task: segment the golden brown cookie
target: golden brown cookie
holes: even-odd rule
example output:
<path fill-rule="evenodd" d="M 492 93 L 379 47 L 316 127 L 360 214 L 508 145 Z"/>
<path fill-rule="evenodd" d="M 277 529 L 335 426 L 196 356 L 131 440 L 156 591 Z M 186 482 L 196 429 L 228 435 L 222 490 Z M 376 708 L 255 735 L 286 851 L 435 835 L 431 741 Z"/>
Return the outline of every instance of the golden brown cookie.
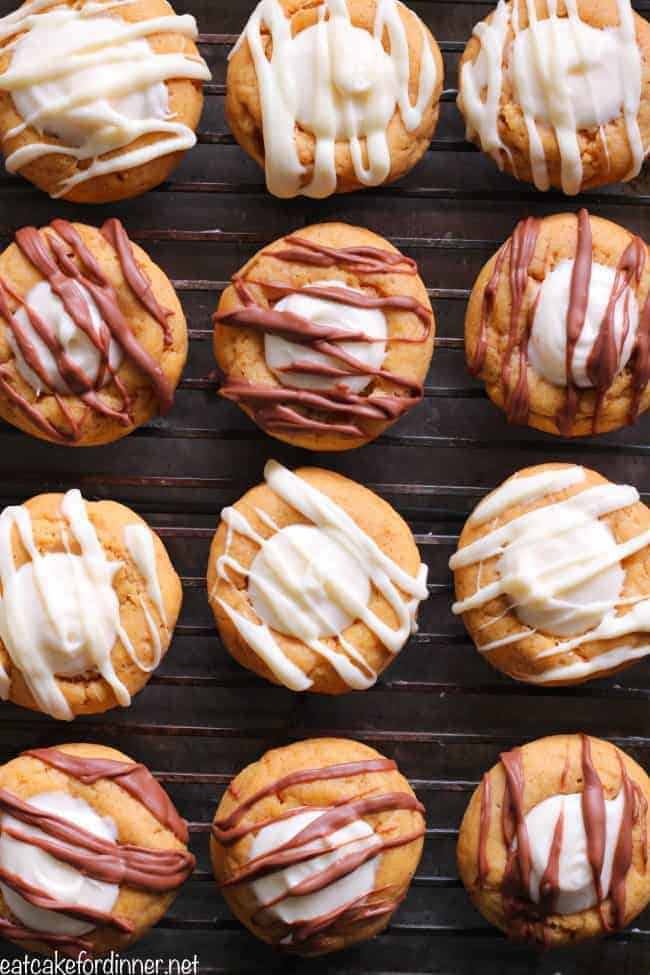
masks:
<path fill-rule="evenodd" d="M 177 17 L 167 0 L 99 0 L 103 10 L 89 0 L 65 0 L 57 5 L 33 7 L 28 1 L 0 21 L 0 139 L 7 169 L 20 174 L 52 196 L 81 203 L 105 203 L 139 195 L 164 182 L 194 142 L 203 102 L 201 82 L 212 77 L 194 43 L 198 35 L 193 16 Z"/>
<path fill-rule="evenodd" d="M 211 852 L 215 876 L 232 911 L 259 938 L 286 952 L 309 956 L 325 954 L 367 940 L 383 930 L 406 894 L 421 855 L 424 831 L 424 809 L 394 763 L 361 743 L 340 739 L 318 739 L 296 743 L 269 752 L 241 772 L 230 785 L 217 810 L 212 829 Z"/>
<path fill-rule="evenodd" d="M 650 318 L 648 249 L 643 241 L 620 226 L 582 211 L 577 214 L 559 214 L 539 220 L 531 217 L 519 223 L 510 237 L 479 274 L 470 298 L 465 321 L 465 341 L 469 372 L 484 380 L 489 398 L 507 413 L 508 421 L 567 436 L 606 432 L 633 423 L 649 406 L 650 357 L 648 353 Z"/>
<path fill-rule="evenodd" d="M 537 740 L 502 755 L 500 762 L 487 774 L 471 799 L 461 827 L 458 845 L 458 864 L 463 882 L 475 906 L 492 923 L 515 939 L 557 948 L 614 932 L 630 924 L 650 902 L 650 874 L 648 870 L 648 839 L 650 783 L 644 770 L 622 751 L 607 742 L 581 735 L 561 735 Z"/>
<path fill-rule="evenodd" d="M 336 694 L 369 688 L 415 632 L 419 602 L 427 598 L 426 572 L 409 528 L 391 506 L 364 487 L 337 474 L 316 468 L 303 468 L 293 473 L 272 460 L 265 467 L 265 483 L 250 490 L 234 507 L 224 509 L 211 549 L 208 570 L 208 587 L 210 603 L 225 647 L 242 665 L 274 683 L 296 690 Z"/>
<path fill-rule="evenodd" d="M 182 588 L 162 542 L 142 519 L 125 506 L 110 501 L 84 502 L 77 489 L 64 494 L 39 495 L 19 507 L 6 508 L 0 516 L 0 580 L 3 588 L 0 609 L 0 696 L 22 706 L 42 711 L 64 721 L 78 715 L 104 712 L 119 705 L 128 706 L 133 695 L 142 689 L 168 649 L 181 606 Z"/>
<path fill-rule="evenodd" d="M 163 790 L 146 768 L 116 750 L 99 745 L 73 744 L 28 751 L 0 768 L 0 937 L 29 951 L 75 958 L 91 958 L 125 948 L 143 936 L 169 910 L 178 889 L 192 874 L 195 857 L 187 851 L 188 829 Z"/>
<path fill-rule="evenodd" d="M 437 124 L 443 79 L 442 55 L 434 38 L 413 10 L 395 0 L 330 0 L 318 5 L 309 0 L 263 0 L 256 6 L 228 65 L 226 110 L 230 126 L 241 147 L 265 169 L 268 191 L 279 197 L 309 196 L 318 198 L 392 182 L 412 170 L 427 149 Z"/>
<path fill-rule="evenodd" d="M 577 465 L 547 464 L 520 471 L 484 499 L 469 517 L 450 565 L 454 572 L 457 601 L 452 612 L 460 614 L 477 648 L 493 666 L 516 679 L 537 684 L 568 685 L 615 673 L 650 654 L 650 512 L 634 487 L 613 484 L 597 473 Z"/>
<path fill-rule="evenodd" d="M 363 445 L 377 437 L 420 400 L 434 345 L 435 321 L 425 287 L 414 263 L 382 238 L 368 230 L 339 223 L 315 225 L 280 239 L 261 251 L 238 272 L 222 296 L 215 318 L 214 352 L 225 378 L 220 395 L 235 401 L 271 436 L 311 450 L 345 450 Z"/>
<path fill-rule="evenodd" d="M 631 179 L 639 173 L 650 144 L 650 24 L 634 11 L 629 0 L 579 0 L 574 4 L 537 0 L 532 4 L 524 0 L 501 0 L 493 13 L 477 25 L 460 61 L 458 105 L 465 118 L 468 139 L 478 144 L 502 168 L 518 179 L 533 182 L 541 191 L 554 187 L 572 195 L 594 187 Z"/>
<path fill-rule="evenodd" d="M 188 344 L 186 321 L 171 281 L 128 236 L 119 220 L 108 220 L 101 229 L 56 219 L 46 228 L 25 227 L 16 232 L 15 241 L 0 256 L 0 416 L 26 432 L 55 443 L 73 446 L 93 446 L 118 440 L 159 413 L 168 413 L 186 359 Z"/>

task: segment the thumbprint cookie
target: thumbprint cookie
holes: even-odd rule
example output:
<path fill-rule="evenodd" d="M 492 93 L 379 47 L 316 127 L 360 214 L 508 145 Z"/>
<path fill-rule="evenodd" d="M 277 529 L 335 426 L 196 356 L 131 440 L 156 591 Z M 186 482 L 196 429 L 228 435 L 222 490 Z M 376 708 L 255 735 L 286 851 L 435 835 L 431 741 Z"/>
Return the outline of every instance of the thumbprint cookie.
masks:
<path fill-rule="evenodd" d="M 14 241 L 0 256 L 0 416 L 25 432 L 57 444 L 72 446 L 92 446 L 116 441 L 159 413 L 171 411 L 175 390 L 187 357 L 188 340 L 185 318 L 171 282 L 139 246 L 131 242 L 120 221 L 111 218 L 99 229 L 58 219 L 45 228 L 25 227 L 16 232 Z"/>
<path fill-rule="evenodd" d="M 0 768 L 0 937 L 30 952 L 82 960 L 121 950 L 139 939 L 162 918 L 194 868 L 194 857 L 188 850 L 188 829 L 164 791 L 145 767 L 112 748 L 88 744 L 71 744 L 27 751 Z"/>
<path fill-rule="evenodd" d="M 232 782 L 219 805 L 212 828 L 211 853 L 215 875 L 230 908 L 254 935 L 284 952 L 307 956 L 322 955 L 368 940 L 384 929 L 406 894 L 421 855 L 425 830 L 424 809 L 394 763 L 363 744 L 341 739 L 318 739 L 299 742 L 266 753 L 262 758 L 242 771 Z"/>
<path fill-rule="evenodd" d="M 535 741 L 500 755 L 500 762 L 486 774 L 471 800 L 461 826 L 458 845 L 458 865 L 463 882 L 477 910 L 512 939 L 550 947 L 562 947 L 616 932 L 630 924 L 650 903 L 649 848 L 648 842 L 650 783 L 644 770 L 616 746 L 584 735 L 561 735 Z"/>
<path fill-rule="evenodd" d="M 85 502 L 77 489 L 64 495 L 48 494 L 35 497 L 22 505 L 5 508 L 0 515 L 0 698 L 68 721 L 80 714 L 101 713 L 119 705 L 127 708 L 133 695 L 143 688 L 167 651 L 181 607 L 182 587 L 161 541 L 141 518 L 124 506 L 111 501 Z"/>
<path fill-rule="evenodd" d="M 195 142 L 203 102 L 202 83 L 212 77 L 194 42 L 198 36 L 196 22 L 192 15 L 176 16 L 167 0 L 57 0 L 28 0 L 15 11 L 0 19 L 0 140 L 8 172 L 20 174 L 53 197 L 83 203 L 104 203 L 140 195 L 164 181 Z"/>
<path fill-rule="evenodd" d="M 224 645 L 240 664 L 273 682 L 295 690 L 335 694 L 368 688 L 401 650 L 415 630 L 419 603 L 427 598 L 427 567 L 422 564 L 410 529 L 390 505 L 364 487 L 337 474 L 312 467 L 291 472 L 273 460 L 265 466 L 265 482 L 249 491 L 235 506 L 224 509 L 211 549 L 208 572 L 209 598 Z"/>
<path fill-rule="evenodd" d="M 500 0 L 494 12 L 477 25 L 460 61 L 458 105 L 465 119 L 468 140 L 473 141 L 503 169 L 518 179 L 532 182 L 541 191 L 554 187 L 569 195 L 603 185 L 632 179 L 638 175 L 650 145 L 650 25 L 634 11 L 630 0 L 537 0 Z"/>
<path fill-rule="evenodd" d="M 266 433 L 288 442 L 311 450 L 347 450 L 372 441 L 420 401 L 434 345 L 435 321 L 427 293 L 413 260 L 404 256 L 385 240 L 367 230 L 338 223 L 315 225 L 279 240 L 262 250 L 236 274 L 223 294 L 215 318 L 214 354 L 225 377 L 220 395 L 237 403 Z"/>
<path fill-rule="evenodd" d="M 581 211 L 577 215 L 566 213 L 540 219 L 529 218 L 519 223 L 514 232 L 480 273 L 470 297 L 465 324 L 465 341 L 469 372 L 484 380 L 489 398 L 505 411 L 510 422 L 530 426 L 550 433 L 573 436 L 611 431 L 632 423 L 650 406 L 650 270 L 647 245 L 639 238 L 616 224 Z"/>
<path fill-rule="evenodd" d="M 518 680 L 541 684 L 567 685 L 609 675 L 650 654 L 650 512 L 634 487 L 614 484 L 595 472 L 577 465 L 549 464 L 520 471 L 484 499 L 469 517 L 450 565 L 455 574 L 456 596 L 453 612 L 461 615 L 480 653 L 495 667 Z"/>
<path fill-rule="evenodd" d="M 260 0 L 232 53 L 228 69 L 226 110 L 231 129 L 242 148 L 265 169 L 268 191 L 281 198 L 303 196 L 318 198 L 392 182 L 409 172 L 426 152 L 437 124 L 443 79 L 442 55 L 434 38 L 416 14 L 397 0 Z"/>

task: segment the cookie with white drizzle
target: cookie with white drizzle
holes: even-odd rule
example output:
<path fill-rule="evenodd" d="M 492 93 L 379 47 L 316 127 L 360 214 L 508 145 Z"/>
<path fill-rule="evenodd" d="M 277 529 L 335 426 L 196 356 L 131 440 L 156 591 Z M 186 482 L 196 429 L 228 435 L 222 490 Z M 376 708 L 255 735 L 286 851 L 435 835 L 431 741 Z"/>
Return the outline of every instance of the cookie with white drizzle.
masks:
<path fill-rule="evenodd" d="M 80 714 L 102 713 L 116 706 L 128 707 L 133 695 L 144 687 L 169 647 L 182 602 L 182 587 L 162 542 L 141 518 L 124 506 L 111 501 L 85 502 L 77 489 L 62 495 L 40 495 L 19 506 L 5 508 L 0 515 L 0 698 L 68 721 Z"/>
<path fill-rule="evenodd" d="M 0 937 L 30 951 L 70 958 L 94 957 L 125 948 L 140 938 L 165 915 L 180 888 L 193 872 L 195 858 L 188 850 L 189 829 L 158 782 L 145 767 L 113 749 L 91 744 L 73 744 L 27 751 L 0 768 Z"/>
<path fill-rule="evenodd" d="M 107 220 L 101 229 L 58 219 L 45 228 L 25 227 L 16 232 L 14 242 L 0 256 L 0 416 L 30 434 L 65 446 L 87 446 L 108 443 L 121 438 L 158 413 L 165 414 L 172 408 L 175 389 L 186 361 L 188 344 L 186 321 L 173 286 L 162 270 L 129 238 L 122 224 L 116 219 Z"/>
<path fill-rule="evenodd" d="M 316 198 L 392 182 L 412 169 L 427 149 L 437 124 L 443 79 L 442 55 L 434 38 L 414 12 L 398 0 L 260 0 L 230 57 L 227 81 L 227 113 L 230 126 L 240 145 L 265 169 L 268 191 L 283 199 L 300 195 Z"/>
<path fill-rule="evenodd" d="M 110 202 L 139 195 L 163 182 L 196 142 L 195 132 L 203 105 L 202 82 L 210 80 L 210 72 L 194 44 L 199 34 L 193 15 L 176 16 L 167 0 L 27 0 L 17 10 L 0 19 L 0 135 L 7 171 L 18 172 L 53 197 L 84 203 Z"/>
<path fill-rule="evenodd" d="M 484 381 L 489 398 L 506 412 L 509 422 L 567 436 L 607 432 L 633 423 L 650 405 L 650 268 L 646 243 L 621 226 L 581 210 L 576 214 L 562 213 L 540 219 L 530 217 L 520 222 L 509 239 L 481 270 L 473 289 L 466 313 L 465 342 L 469 372 Z"/>
<path fill-rule="evenodd" d="M 211 549 L 208 571 L 209 598 L 224 645 L 240 664 L 273 682 L 295 690 L 336 694 L 369 688 L 415 632 L 419 603 L 427 598 L 427 567 L 422 564 L 410 529 L 392 507 L 363 486 L 332 472 L 310 467 L 291 472 L 273 460 L 265 466 L 265 483 L 250 490 L 234 507 L 224 509 Z"/>
<path fill-rule="evenodd" d="M 541 191 L 554 187 L 571 196 L 589 188 L 636 178 L 650 146 L 650 25 L 633 10 L 630 0 L 500 0 L 494 12 L 476 26 L 460 62 L 458 105 L 465 118 L 468 139 L 477 143 L 504 170 L 519 179 L 533 182 Z"/>
<path fill-rule="evenodd" d="M 214 353 L 225 377 L 219 394 L 237 403 L 266 432 L 282 440 L 313 450 L 348 450 L 373 440 L 420 402 L 434 344 L 435 321 L 429 298 L 414 261 L 399 252 L 385 239 L 365 229 L 338 223 L 315 225 L 282 238 L 262 250 L 232 277 L 232 285 L 224 291 L 215 317 Z"/>
<path fill-rule="evenodd" d="M 384 929 L 406 894 L 422 852 L 425 828 L 424 809 L 394 763 L 366 745 L 343 739 L 314 739 L 275 749 L 242 771 L 229 786 L 217 810 L 212 829 L 211 853 L 215 876 L 231 909 L 256 936 L 287 953 L 310 956 L 332 952 L 371 938 Z"/>
<path fill-rule="evenodd" d="M 501 755 L 500 762 L 486 774 L 471 800 L 461 826 L 458 845 L 458 866 L 469 896 L 482 914 L 514 939 L 556 948 L 613 933 L 627 926 L 650 903 L 649 832 L 650 781 L 644 769 L 612 744 L 584 735 L 560 735 L 531 742 Z"/>
<path fill-rule="evenodd" d="M 485 498 L 468 518 L 450 566 L 454 572 L 457 599 L 452 612 L 461 615 L 477 648 L 489 663 L 515 679 L 536 684 L 569 685 L 608 675 L 650 655 L 650 512 L 634 487 L 613 484 L 597 473 L 577 465 L 549 464 L 520 471 Z"/>

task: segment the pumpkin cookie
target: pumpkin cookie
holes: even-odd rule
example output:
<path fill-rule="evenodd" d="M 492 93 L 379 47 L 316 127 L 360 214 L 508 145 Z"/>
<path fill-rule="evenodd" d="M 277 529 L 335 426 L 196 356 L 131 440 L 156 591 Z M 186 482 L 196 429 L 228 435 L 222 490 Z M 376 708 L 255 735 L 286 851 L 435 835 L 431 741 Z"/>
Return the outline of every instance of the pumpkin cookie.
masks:
<path fill-rule="evenodd" d="M 118 705 L 129 706 L 132 695 L 142 689 L 168 649 L 181 606 L 182 587 L 162 543 L 144 521 L 126 507 L 110 501 L 85 503 L 77 489 L 62 495 L 40 495 L 18 507 L 7 507 L 0 516 L 0 698 L 70 721 L 75 715 L 104 712 Z"/>
<path fill-rule="evenodd" d="M 169 799 L 147 769 L 116 750 L 97 745 L 73 744 L 28 751 L 0 768 L 0 936 L 31 952 L 75 958 L 93 957 L 124 948 L 142 937 L 167 912 L 180 886 L 191 876 L 195 857 L 187 851 L 188 829 Z"/>
<path fill-rule="evenodd" d="M 215 319 L 215 356 L 226 377 L 220 395 L 237 402 L 262 429 L 281 440 L 312 450 L 347 450 L 370 442 L 421 400 L 434 344 L 435 322 L 428 296 L 414 262 L 400 253 L 385 240 L 367 230 L 338 223 L 316 225 L 279 240 L 260 252 L 238 273 L 223 294 Z"/>
<path fill-rule="evenodd" d="M 308 956 L 329 953 L 369 939 L 384 929 L 405 896 L 423 850 L 424 809 L 394 763 L 365 745 L 341 739 L 315 739 L 270 751 L 235 777 L 221 802 L 213 824 L 211 849 L 214 872 L 230 908 L 257 937 L 283 951 Z"/>
<path fill-rule="evenodd" d="M 283 199 L 300 195 L 317 198 L 392 182 L 412 170 L 427 149 L 437 124 L 443 79 L 442 59 L 437 43 L 418 16 L 397 0 L 327 0 L 316 4 L 311 0 L 262 0 L 255 9 L 230 60 L 227 79 L 227 114 L 230 127 L 241 146 L 265 169 L 268 191 Z"/>
<path fill-rule="evenodd" d="M 8 172 L 17 172 L 54 197 L 82 203 L 100 203 L 126 199 L 143 193 L 163 182 L 197 140 L 195 134 L 203 104 L 201 83 L 212 77 L 194 43 L 198 35 L 195 19 L 190 15 L 176 16 L 167 0 L 80 0 L 64 0 L 50 4 L 29 0 L 12 13 L 0 19 L 0 138 Z"/>
<path fill-rule="evenodd" d="M 266 483 L 252 489 L 233 507 L 224 509 L 211 549 L 208 573 L 209 598 L 225 647 L 242 665 L 273 682 L 297 690 L 336 694 L 370 687 L 415 631 L 419 603 L 427 597 L 427 567 L 422 564 L 411 531 L 392 507 L 364 487 L 337 474 L 316 468 L 303 468 L 293 473 L 272 460 L 265 467 Z"/>
<path fill-rule="evenodd" d="M 650 901 L 649 847 L 648 842 L 650 783 L 644 770 L 618 748 L 597 739 L 576 735 L 562 735 L 535 741 L 502 755 L 500 763 L 487 773 L 472 798 L 462 824 L 458 844 L 458 861 L 461 877 L 474 904 L 489 921 L 515 939 L 558 948 L 608 934 L 629 925 Z"/>
<path fill-rule="evenodd" d="M 64 445 L 87 446 L 109 443 L 122 437 L 160 412 L 168 413 L 187 355 L 188 340 L 185 318 L 171 282 L 139 247 L 130 241 L 120 221 L 112 219 L 99 229 L 58 219 L 42 230 L 27 226 L 16 233 L 15 240 L 0 256 L 0 417 L 34 436 Z"/>
<path fill-rule="evenodd" d="M 468 139 L 477 143 L 497 164 L 518 179 L 533 182 L 540 191 L 554 187 L 572 195 L 591 188 L 634 178 L 639 173 L 650 144 L 650 24 L 633 11 L 631 0 L 578 0 L 574 3 L 545 0 L 501 0 L 495 10 L 477 26 L 460 62 L 458 105 L 465 118 Z"/>
<path fill-rule="evenodd" d="M 633 487 L 612 484 L 600 475 L 580 466 L 548 464 L 518 472 L 479 504 L 467 522 L 450 565 L 455 574 L 457 600 L 452 611 L 461 615 L 478 649 L 494 667 L 521 681 L 543 684 L 568 685 L 611 674 L 650 654 L 650 512 Z"/>
<path fill-rule="evenodd" d="M 469 371 L 484 380 L 489 397 L 508 414 L 508 421 L 567 436 L 607 432 L 633 423 L 650 405 L 650 318 L 648 250 L 644 242 L 620 226 L 582 211 L 576 215 L 560 214 L 542 219 L 530 218 L 518 224 L 512 236 L 481 271 L 470 297 L 465 324 L 465 341 Z"/>

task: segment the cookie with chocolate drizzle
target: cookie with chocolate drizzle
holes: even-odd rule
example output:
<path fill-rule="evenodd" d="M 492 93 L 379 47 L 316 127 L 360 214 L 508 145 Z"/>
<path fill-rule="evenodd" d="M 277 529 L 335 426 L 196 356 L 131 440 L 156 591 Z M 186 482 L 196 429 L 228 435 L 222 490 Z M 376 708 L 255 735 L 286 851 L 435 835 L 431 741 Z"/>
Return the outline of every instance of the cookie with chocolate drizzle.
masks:
<path fill-rule="evenodd" d="M 535 741 L 501 755 L 500 762 L 484 777 L 471 800 L 461 826 L 458 845 L 458 863 L 462 879 L 474 904 L 488 920 L 516 940 L 552 947 L 566 945 L 613 933 L 629 925 L 650 902 L 649 845 L 648 841 L 650 782 L 644 770 L 621 750 L 606 742 L 583 735 L 561 735 Z"/>
<path fill-rule="evenodd" d="M 567 436 L 603 433 L 632 424 L 650 405 L 650 270 L 647 245 L 638 237 L 612 222 L 590 215 L 584 208 L 577 214 L 560 214 L 541 219 L 529 218 L 519 223 L 511 236 L 481 271 L 470 297 L 465 324 L 466 354 L 470 373 L 484 380 L 489 398 L 506 412 L 509 422 Z"/>
<path fill-rule="evenodd" d="M 187 355 L 188 339 L 185 319 L 177 296 L 168 278 L 130 238 L 119 220 L 110 219 L 99 229 L 58 219 L 45 228 L 25 227 L 17 231 L 14 242 L 0 256 L 0 417 L 36 437 L 66 446 L 89 446 L 114 442 L 159 413 L 169 412 Z"/>
<path fill-rule="evenodd" d="M 414 261 L 368 230 L 339 223 L 312 226 L 281 239 L 261 251 L 233 277 L 232 285 L 225 290 L 215 316 L 215 356 L 225 377 L 219 394 L 237 403 L 266 433 L 293 444 L 315 450 L 347 450 L 370 442 L 420 401 L 434 345 L 435 321 L 427 293 Z"/>
<path fill-rule="evenodd" d="M 382 931 L 405 896 L 421 855 L 425 830 L 424 809 L 394 763 L 363 744 L 347 740 L 315 739 L 272 750 L 242 772 L 232 781 L 218 808 L 212 828 L 211 855 L 216 878 L 231 909 L 255 935 L 283 951 L 306 956 L 326 954 L 368 939 Z"/>
<path fill-rule="evenodd" d="M 28 751 L 0 768 L 0 936 L 29 951 L 75 958 L 100 956 L 112 950 L 120 950 L 139 939 L 167 912 L 179 889 L 193 872 L 195 858 L 188 850 L 188 828 L 166 794 L 146 768 L 113 749 L 98 745 L 73 744 Z"/>

